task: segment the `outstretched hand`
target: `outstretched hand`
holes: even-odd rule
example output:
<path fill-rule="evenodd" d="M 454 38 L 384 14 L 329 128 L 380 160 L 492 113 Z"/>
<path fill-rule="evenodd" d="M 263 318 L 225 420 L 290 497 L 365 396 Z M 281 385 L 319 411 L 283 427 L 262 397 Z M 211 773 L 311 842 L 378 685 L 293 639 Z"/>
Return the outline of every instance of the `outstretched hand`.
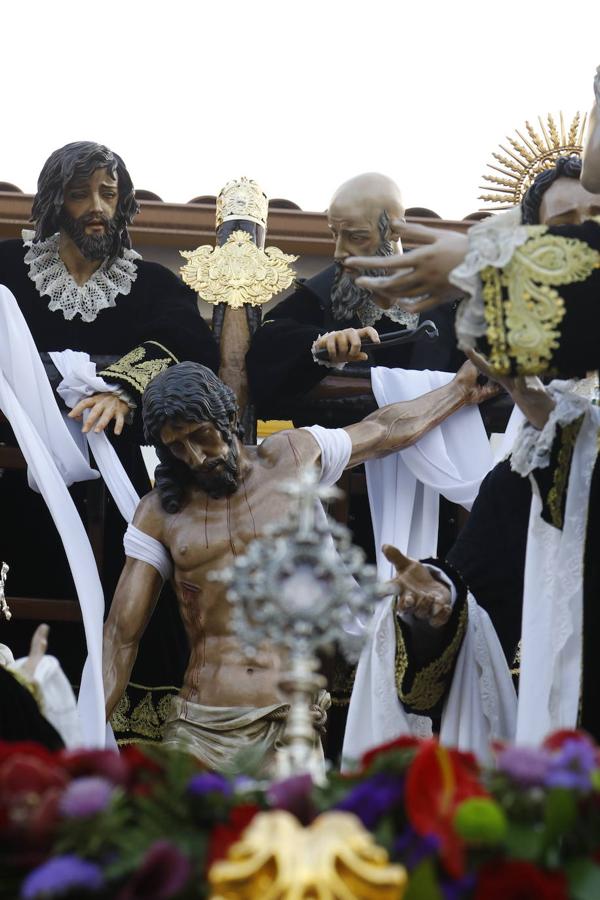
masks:
<path fill-rule="evenodd" d="M 434 628 L 444 626 L 449 620 L 452 610 L 451 594 L 448 586 L 438 581 L 425 565 L 402 554 L 400 550 L 390 545 L 383 545 L 382 549 L 385 556 L 396 568 L 396 576 L 386 586 L 386 593 L 396 594 L 396 611 L 401 612 L 410 612 L 418 619 L 426 621 Z"/>
<path fill-rule="evenodd" d="M 424 312 L 443 303 L 452 302 L 460 295 L 448 280 L 449 273 L 464 260 L 468 248 L 468 238 L 463 234 L 453 231 L 417 225 L 407 225 L 395 220 L 391 227 L 406 241 L 417 241 L 422 245 L 408 253 L 385 257 L 350 257 L 344 260 L 344 266 L 353 269 L 377 268 L 389 271 L 390 275 L 374 276 L 358 275 L 356 283 L 372 292 L 377 303 L 385 309 L 395 305 L 410 312 Z"/>

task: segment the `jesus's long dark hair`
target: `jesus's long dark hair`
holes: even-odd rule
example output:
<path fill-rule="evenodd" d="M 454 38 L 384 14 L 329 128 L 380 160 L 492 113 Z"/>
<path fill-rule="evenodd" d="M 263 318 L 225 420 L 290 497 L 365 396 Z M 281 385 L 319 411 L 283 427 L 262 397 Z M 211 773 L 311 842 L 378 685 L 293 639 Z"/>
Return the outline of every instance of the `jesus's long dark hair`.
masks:
<path fill-rule="evenodd" d="M 45 163 L 39 176 L 37 190 L 33 203 L 31 220 L 36 224 L 34 242 L 43 240 L 58 232 L 66 185 L 74 178 L 88 179 L 97 169 L 106 168 L 111 176 L 118 178 L 118 202 L 115 218 L 114 240 L 109 255 L 109 265 L 122 254 L 123 248 L 131 248 L 131 243 L 128 228 L 139 209 L 135 196 L 132 181 L 124 162 L 118 155 L 105 146 L 94 142 L 81 141 L 68 144 L 52 153 Z"/>
<path fill-rule="evenodd" d="M 217 377 L 208 367 L 192 362 L 183 362 L 171 367 L 153 379 L 144 392 L 142 405 L 145 439 L 155 447 L 160 463 L 155 472 L 155 484 L 163 507 L 167 513 L 175 513 L 180 510 L 185 490 L 194 477 L 189 467 L 172 455 L 168 448 L 161 442 L 160 431 L 167 421 L 192 422 L 209 421 L 220 431 L 227 443 L 231 444 L 234 435 L 242 438 L 243 430 L 238 421 L 238 406 L 234 392 Z"/>

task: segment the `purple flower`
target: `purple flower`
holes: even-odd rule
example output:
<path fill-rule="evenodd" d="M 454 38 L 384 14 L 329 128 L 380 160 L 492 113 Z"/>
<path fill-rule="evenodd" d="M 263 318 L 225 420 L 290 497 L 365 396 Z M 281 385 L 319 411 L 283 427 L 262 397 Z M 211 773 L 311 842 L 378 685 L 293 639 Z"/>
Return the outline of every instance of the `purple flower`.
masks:
<path fill-rule="evenodd" d="M 354 813 L 363 823 L 367 829 L 372 829 L 377 823 L 379 819 L 402 800 L 404 787 L 404 782 L 402 778 L 382 771 L 357 786 L 334 808 Z"/>
<path fill-rule="evenodd" d="M 580 790 L 590 790 L 592 786 L 591 773 L 597 768 L 595 747 L 586 739 L 571 739 L 565 741 L 558 752 L 553 757 L 545 782 L 548 787 L 556 787 Z"/>
<path fill-rule="evenodd" d="M 151 845 L 137 870 L 117 896 L 117 900 L 167 900 L 177 895 L 185 887 L 192 873 L 192 866 L 190 861 L 176 846 L 165 840 L 160 840 Z"/>
<path fill-rule="evenodd" d="M 47 898 L 63 894 L 70 890 L 77 888 L 89 891 L 98 891 L 104 887 L 104 879 L 100 867 L 93 863 L 84 860 L 74 855 L 66 855 L 51 859 L 31 872 L 25 879 L 21 887 L 21 900 L 32 900 L 39 897 Z"/>
<path fill-rule="evenodd" d="M 219 793 L 223 795 L 230 795 L 233 790 L 231 783 L 223 776 L 219 774 L 211 772 L 207 772 L 197 775 L 192 778 L 188 784 L 188 788 L 189 792 L 196 796 L 203 796 L 209 793 Z"/>
<path fill-rule="evenodd" d="M 308 824 L 315 818 L 317 811 L 312 798 L 313 782 L 310 775 L 306 774 L 288 778 L 270 785 L 267 794 L 269 803 L 273 808 L 289 811 L 304 825 Z"/>
<path fill-rule="evenodd" d="M 409 825 L 396 841 L 393 846 L 393 857 L 401 860 L 407 868 L 410 871 L 420 864 L 423 860 L 435 854 L 438 850 L 440 846 L 440 841 L 438 837 L 432 834 L 422 836 L 416 833 Z"/>
<path fill-rule="evenodd" d="M 104 777 L 98 776 L 87 776 L 73 780 L 65 789 L 60 799 L 59 808 L 61 813 L 67 817 L 82 818 L 95 815 L 107 808 L 114 793 L 114 785 Z"/>
<path fill-rule="evenodd" d="M 498 756 L 497 763 L 498 770 L 503 772 L 520 785 L 525 787 L 534 786 L 540 786 L 546 783 L 546 779 L 552 762 L 552 756 L 547 750 L 528 747 L 511 746 L 502 750 Z"/>
<path fill-rule="evenodd" d="M 445 900 L 464 900 L 464 898 L 471 897 L 476 884 L 476 875 L 473 873 L 468 873 L 457 881 L 442 881 L 441 884 L 442 895 Z"/>

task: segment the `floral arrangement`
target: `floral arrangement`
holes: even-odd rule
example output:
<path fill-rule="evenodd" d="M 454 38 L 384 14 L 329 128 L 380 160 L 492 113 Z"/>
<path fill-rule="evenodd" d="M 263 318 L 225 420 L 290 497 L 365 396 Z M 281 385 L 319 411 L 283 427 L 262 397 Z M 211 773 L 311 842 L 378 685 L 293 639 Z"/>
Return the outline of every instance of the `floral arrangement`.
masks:
<path fill-rule="evenodd" d="M 437 742 L 403 738 L 365 754 L 358 772 L 350 776 L 332 775 L 325 786 L 315 786 L 306 775 L 267 785 L 246 777 L 230 778 L 201 770 L 192 756 L 162 749 L 129 747 L 119 755 L 108 751 L 49 752 L 34 744 L 0 744 L 0 898 L 32 900 L 59 897 L 163 900 L 207 897 L 207 874 L 213 862 L 224 857 L 257 812 L 272 809 L 289 810 L 305 825 L 326 809 L 353 812 L 394 861 L 403 863 L 410 875 L 405 900 L 532 900 L 597 900 L 600 896 L 600 754 L 590 737 L 578 731 L 553 734 L 540 749 L 496 746 L 494 767 L 480 768 L 472 755 L 440 746 Z"/>

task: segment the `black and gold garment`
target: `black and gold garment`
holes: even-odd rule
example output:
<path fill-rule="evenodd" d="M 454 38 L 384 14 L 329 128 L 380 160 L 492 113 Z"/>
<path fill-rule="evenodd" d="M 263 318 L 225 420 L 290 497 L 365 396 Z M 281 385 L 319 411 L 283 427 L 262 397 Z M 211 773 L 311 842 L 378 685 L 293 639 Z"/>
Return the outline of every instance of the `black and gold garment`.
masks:
<path fill-rule="evenodd" d="M 594 218 L 580 225 L 549 226 L 527 226 L 528 239 L 515 249 L 509 262 L 502 268 L 487 266 L 480 271 L 486 332 L 477 345 L 500 375 L 555 374 L 561 376 L 582 376 L 599 365 L 600 307 L 600 218 Z"/>
<path fill-rule="evenodd" d="M 142 444 L 141 395 L 150 380 L 169 366 L 188 359 L 218 370 L 218 349 L 211 332 L 198 311 L 196 295 L 165 266 L 136 259 L 135 276 L 127 293 L 118 293 L 112 306 L 98 310 L 93 321 L 84 322 L 79 314 L 68 320 L 61 309 L 49 310 L 49 297 L 41 295 L 30 277 L 25 257 L 27 249 L 20 240 L 0 241 L 0 282 L 13 292 L 40 352 L 69 349 L 87 352 L 92 356 L 117 357 L 100 375 L 121 387 L 136 404 L 132 421 L 118 438 L 112 434 L 112 423 L 106 431 L 140 497 L 151 488 L 138 445 Z M 10 595 L 74 600 L 76 595 L 65 553 L 51 518 L 40 495 L 28 489 L 24 471 L 7 470 L 0 476 L 0 502 L 4 525 L 1 544 L 2 556 L 11 565 Z M 132 677 L 135 686 L 130 693 L 125 739 L 148 738 L 148 721 L 163 707 L 165 694 L 179 688 L 189 652 L 173 593 L 165 587 L 142 641 Z M 100 569 L 106 600 L 109 605 L 124 562 L 122 542 L 125 525 L 110 496 L 106 496 L 104 558 Z M 50 652 L 59 658 L 71 682 L 77 686 L 85 653 L 83 630 L 79 623 L 54 624 L 50 630 Z M 17 621 L 11 623 L 11 641 L 17 655 L 26 655 L 30 631 Z M 90 491 L 97 490 L 97 481 L 73 486 L 72 494 L 85 522 Z M 0 440 L 10 442 L 11 438 L 7 424 L 0 422 Z M 154 711 L 149 711 L 148 694 Z"/>
<path fill-rule="evenodd" d="M 468 619 L 467 590 L 460 576 L 448 563 L 438 560 L 428 559 L 421 562 L 437 566 L 451 579 L 458 591 L 450 618 L 446 625 L 438 629 L 429 629 L 431 641 L 429 647 L 421 641 L 417 650 L 414 631 L 421 623 L 408 624 L 400 616 L 395 616 L 396 633 L 395 678 L 398 697 L 406 712 L 431 717 L 435 727 L 439 725 L 444 703 L 450 687 L 456 663 L 465 633 Z"/>

